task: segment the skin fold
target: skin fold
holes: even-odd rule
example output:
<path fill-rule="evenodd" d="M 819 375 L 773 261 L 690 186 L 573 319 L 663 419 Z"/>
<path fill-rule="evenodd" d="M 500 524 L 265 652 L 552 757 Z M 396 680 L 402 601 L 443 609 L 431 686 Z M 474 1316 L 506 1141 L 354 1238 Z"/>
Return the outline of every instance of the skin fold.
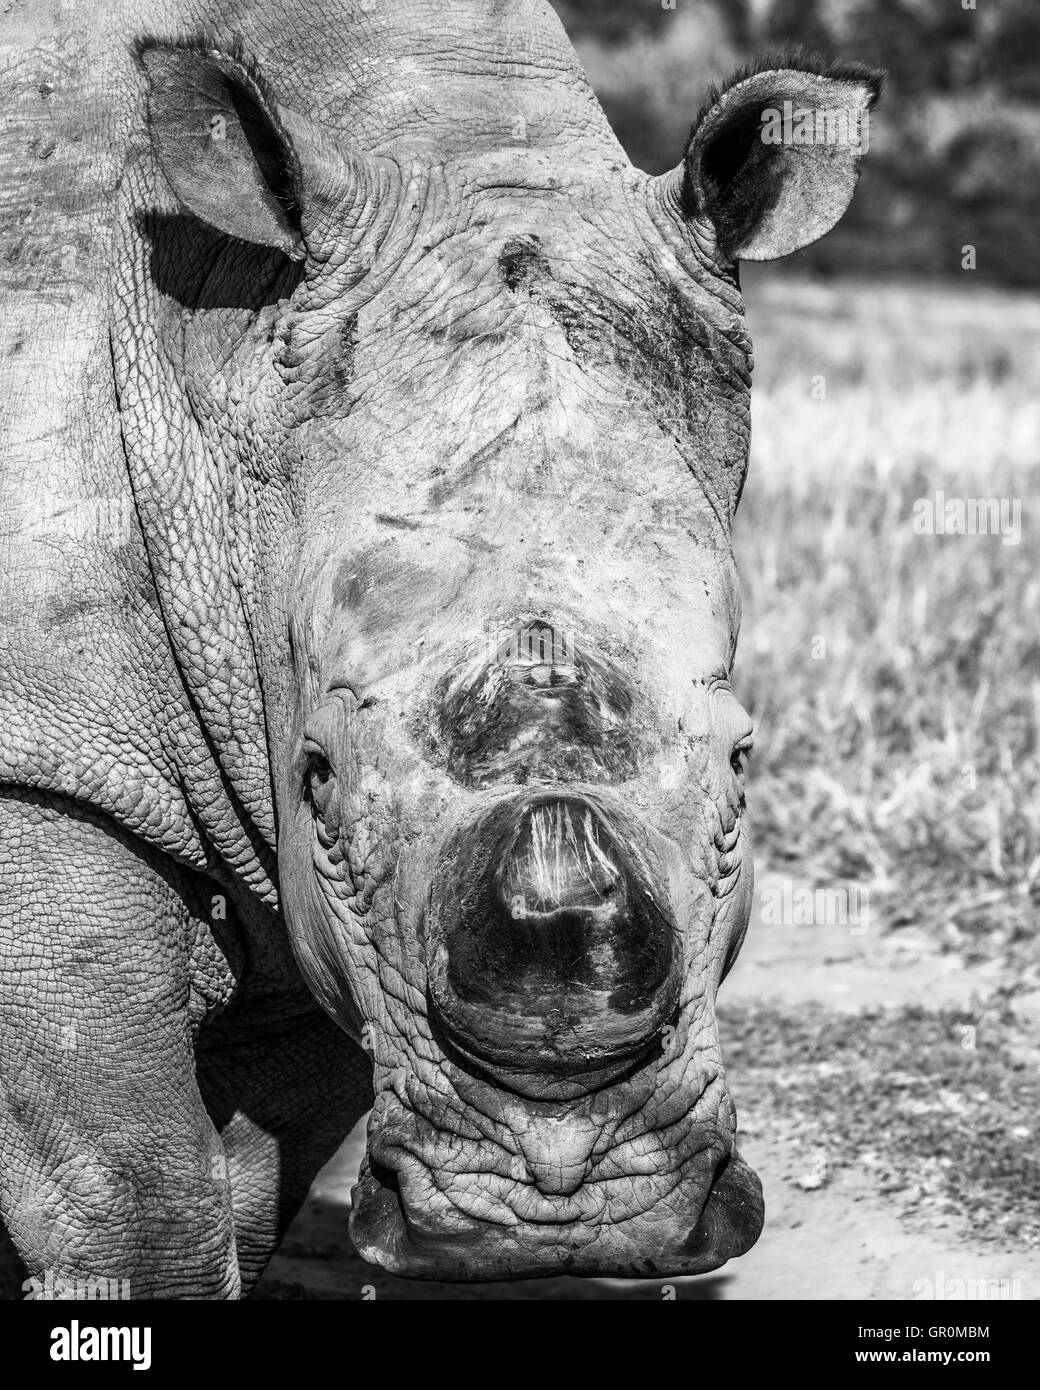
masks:
<path fill-rule="evenodd" d="M 294 8 L 216 0 L 211 4 L 106 4 L 88 23 L 75 7 L 14 15 L 5 42 L 3 399 L 0 530 L 0 1210 L 32 1275 L 128 1279 L 134 1297 L 237 1298 L 254 1283 L 319 1168 L 369 1107 L 369 1150 L 353 1197 L 352 1237 L 366 1259 L 413 1278 L 490 1279 L 561 1273 L 645 1276 L 707 1271 L 751 1246 L 763 1222 L 759 1181 L 739 1157 L 713 1005 L 747 927 L 753 885 L 742 772 L 752 726 L 729 683 L 741 610 L 730 533 L 748 459 L 751 356 L 739 289 L 738 261 L 784 255 L 829 230 L 852 198 L 862 150 L 847 146 L 768 147 L 758 137 L 760 111 L 787 101 L 862 115 L 878 97 L 879 75 L 803 55 L 771 56 L 708 97 L 674 172 L 652 179 L 627 163 L 548 4 L 316 3 Z"/>

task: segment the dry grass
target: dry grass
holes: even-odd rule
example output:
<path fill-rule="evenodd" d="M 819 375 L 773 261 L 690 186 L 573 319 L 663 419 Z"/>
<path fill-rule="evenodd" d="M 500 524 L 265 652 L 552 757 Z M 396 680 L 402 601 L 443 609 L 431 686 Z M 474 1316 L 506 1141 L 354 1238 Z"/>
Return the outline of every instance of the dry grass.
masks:
<path fill-rule="evenodd" d="M 1030 962 L 1040 899 L 1040 553 L 1040 299 L 966 287 L 949 289 L 841 283 L 823 286 L 761 273 L 744 279 L 757 360 L 752 466 L 736 528 L 746 607 L 735 681 L 758 723 L 750 798 L 761 858 L 823 884 L 846 882 L 869 887 L 893 927 L 913 921 L 964 954 Z M 940 490 L 950 497 L 1004 497 L 1021 501 L 1021 542 L 1004 546 L 999 536 L 915 535 L 912 504 Z M 825 377 L 826 399 L 813 399 L 814 377 Z"/>

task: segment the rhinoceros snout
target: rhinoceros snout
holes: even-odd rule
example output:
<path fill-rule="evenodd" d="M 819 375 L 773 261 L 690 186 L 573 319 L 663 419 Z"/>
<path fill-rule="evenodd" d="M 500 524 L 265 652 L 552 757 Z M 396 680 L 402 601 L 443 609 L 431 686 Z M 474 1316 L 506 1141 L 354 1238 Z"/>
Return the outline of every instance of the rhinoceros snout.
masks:
<path fill-rule="evenodd" d="M 606 809 L 582 796 L 548 791 L 508 798 L 477 815 L 453 836 L 431 890 L 427 937 L 431 1006 L 451 1042 L 484 1063 L 528 1073 L 575 1074 L 625 1065 L 647 1048 L 677 1007 L 681 956 L 674 926 L 656 892 L 645 862 Z"/>

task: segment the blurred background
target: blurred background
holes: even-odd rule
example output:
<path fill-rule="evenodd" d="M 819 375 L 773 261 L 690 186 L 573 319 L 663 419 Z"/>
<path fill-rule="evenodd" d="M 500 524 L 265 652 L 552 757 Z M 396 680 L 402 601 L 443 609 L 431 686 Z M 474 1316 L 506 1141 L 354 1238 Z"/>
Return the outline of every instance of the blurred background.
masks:
<path fill-rule="evenodd" d="M 797 266 L 818 275 L 873 272 L 933 279 L 959 273 L 961 244 L 985 243 L 977 276 L 992 283 L 1017 286 L 1040 285 L 1040 23 L 1040 7 L 1032 0 L 978 0 L 977 8 L 964 9 L 959 0 L 675 0 L 672 10 L 653 0 L 553 0 L 614 128 L 634 163 L 655 174 L 677 163 L 693 116 L 706 88 L 761 51 L 792 44 L 888 69 L 889 88 L 871 136 L 870 181 L 836 232 L 796 258 Z"/>

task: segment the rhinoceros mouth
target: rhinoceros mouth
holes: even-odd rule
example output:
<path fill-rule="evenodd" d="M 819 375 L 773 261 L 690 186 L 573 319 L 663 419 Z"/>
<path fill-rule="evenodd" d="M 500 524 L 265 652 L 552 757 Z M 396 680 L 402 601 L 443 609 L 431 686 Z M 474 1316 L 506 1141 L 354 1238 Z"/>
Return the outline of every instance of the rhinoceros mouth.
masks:
<path fill-rule="evenodd" d="M 535 1207 L 522 1221 L 481 1220 L 445 1203 L 432 1175 L 414 1155 L 383 1151 L 380 1159 L 367 1157 L 352 1195 L 351 1238 L 363 1258 L 395 1275 L 415 1279 L 472 1282 L 569 1275 L 616 1278 L 682 1277 L 710 1272 L 751 1249 L 761 1232 L 764 1213 L 760 1180 L 732 1147 L 721 1152 L 714 1146 L 703 1152 L 693 1170 L 669 1188 L 666 1184 L 654 1206 L 630 1216 L 589 1220 L 587 1205 L 576 1197 Z M 643 1175 L 629 1179 L 630 1194 L 654 1182 Z"/>
<path fill-rule="evenodd" d="M 629 1051 L 596 1064 L 591 1063 L 584 1069 L 574 1068 L 569 1071 L 548 1072 L 497 1062 L 468 1049 L 459 1040 L 448 1037 L 431 1014 L 431 1035 L 451 1063 L 474 1078 L 494 1085 L 501 1090 L 524 1098 L 565 1101 L 588 1096 L 622 1084 L 640 1073 L 661 1043 L 660 1032 L 653 1034 Z M 679 1016 L 676 1009 L 673 1020 Z"/>
<path fill-rule="evenodd" d="M 760 1181 L 737 1153 L 725 1079 L 713 1065 L 692 1083 L 688 1065 L 672 1066 L 648 1065 L 636 1078 L 573 1102 L 549 1102 L 506 1093 L 448 1067 L 441 1080 L 453 1079 L 451 1101 L 439 1086 L 436 1099 L 413 1079 L 406 1091 L 380 1090 L 370 1124 L 369 1149 L 352 1195 L 351 1236 L 362 1257 L 400 1276 L 424 1279 L 474 1281 L 573 1274 L 633 1278 L 704 1273 L 749 1250 L 761 1230 L 763 1215 Z"/>

